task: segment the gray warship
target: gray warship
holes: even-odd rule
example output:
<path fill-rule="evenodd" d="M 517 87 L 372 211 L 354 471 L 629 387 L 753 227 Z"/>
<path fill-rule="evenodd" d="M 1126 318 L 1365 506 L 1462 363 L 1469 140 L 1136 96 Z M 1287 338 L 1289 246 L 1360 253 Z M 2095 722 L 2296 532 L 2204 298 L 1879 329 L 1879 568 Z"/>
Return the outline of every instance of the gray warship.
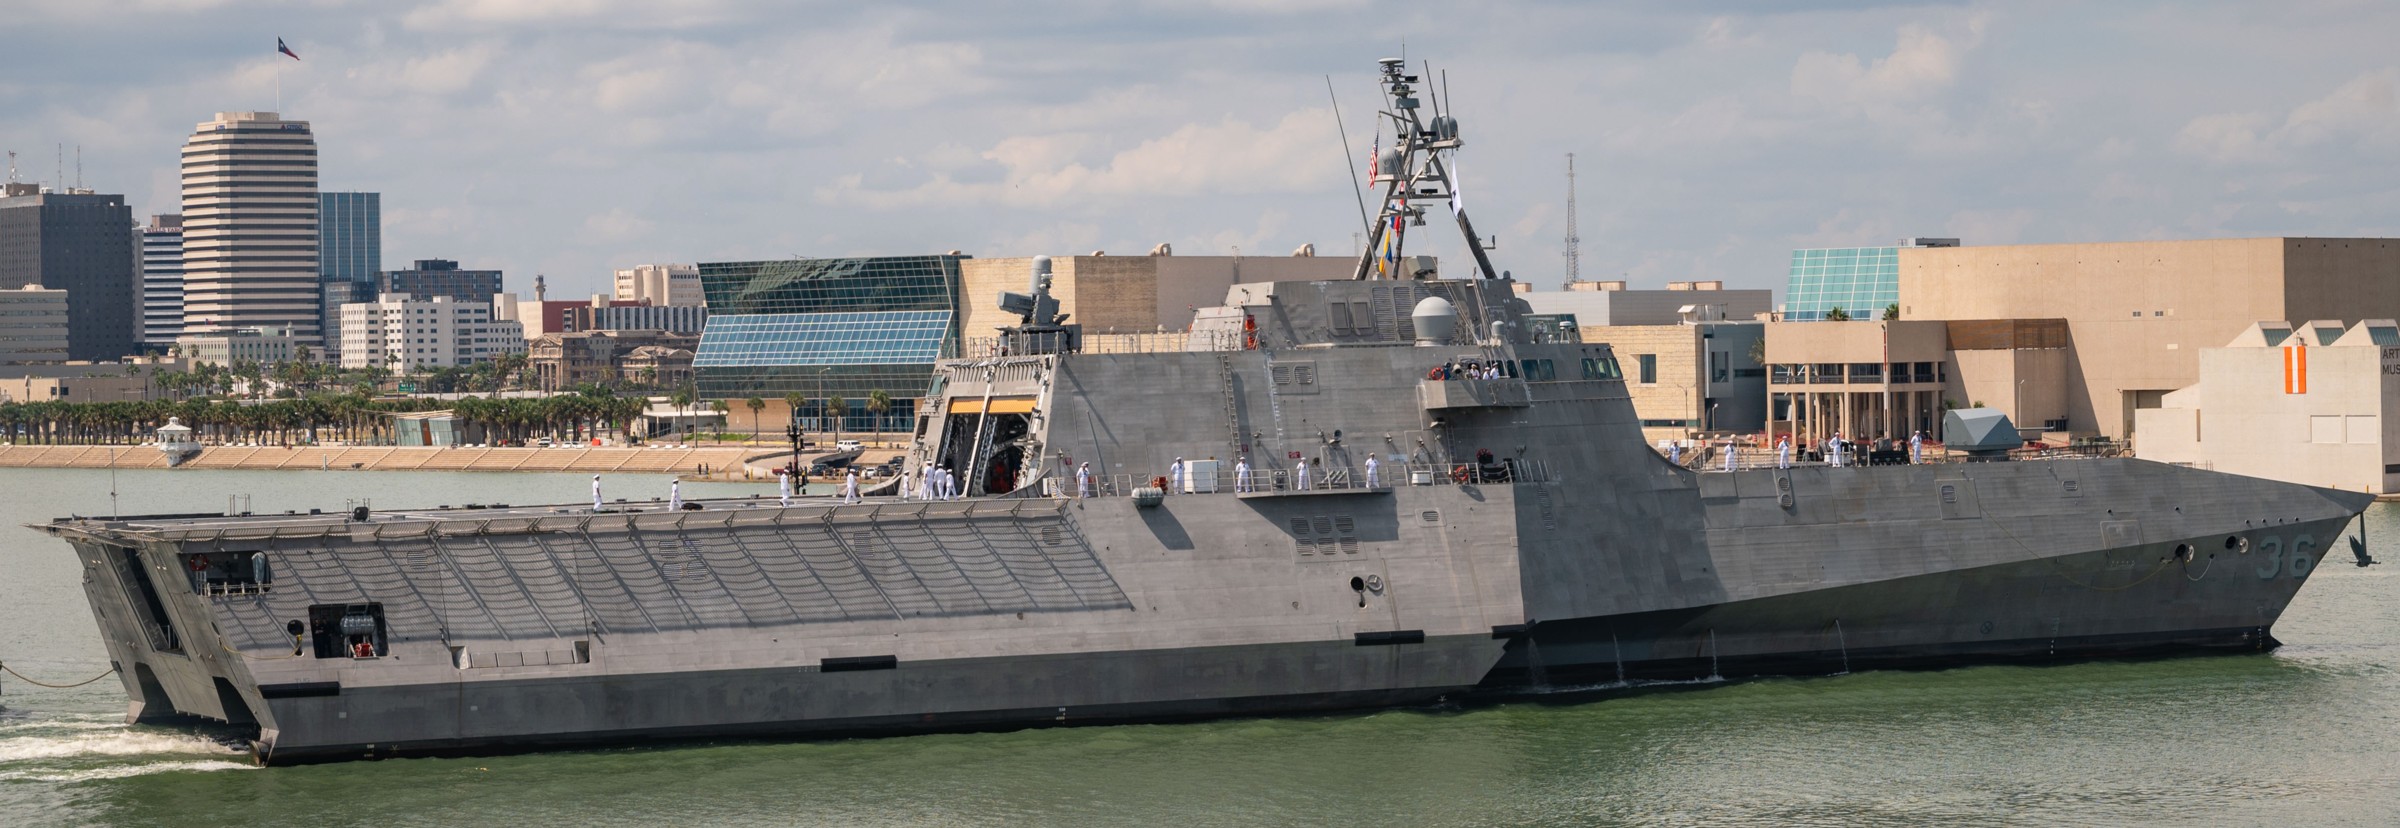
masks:
<path fill-rule="evenodd" d="M 1037 264 L 1026 293 L 997 297 L 1023 321 L 942 362 L 919 414 L 904 478 L 858 498 L 569 505 L 60 519 L 34 528 L 70 542 L 134 722 L 199 717 L 246 728 L 260 763 L 519 750 L 671 738 L 858 735 L 1131 722 L 1423 705 L 1563 687 L 1990 662 L 2269 649 L 2274 622 L 2369 496 L 2119 458 L 1699 471 L 1673 464 L 1645 444 L 1612 349 L 1532 325 L 1456 203 L 1448 155 L 1462 146 L 1454 119 L 1419 105 L 1419 77 L 1386 60 L 1380 78 L 1399 141 L 1376 161 L 1383 205 L 1353 280 L 1235 285 L 1222 308 L 1204 310 L 1181 350 L 1105 353 L 1057 311 Z M 1430 263 L 1399 251 L 1430 210 L 1450 212 L 1474 254 L 1472 279 L 1429 278 Z M 953 469 L 956 496 L 923 497 L 926 467 Z"/>

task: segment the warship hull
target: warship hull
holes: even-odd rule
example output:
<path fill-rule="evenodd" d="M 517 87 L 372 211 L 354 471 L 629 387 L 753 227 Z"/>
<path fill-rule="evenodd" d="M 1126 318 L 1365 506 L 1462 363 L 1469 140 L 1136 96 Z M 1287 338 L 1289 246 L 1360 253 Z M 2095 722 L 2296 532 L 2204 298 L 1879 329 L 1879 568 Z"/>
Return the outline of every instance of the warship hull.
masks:
<path fill-rule="evenodd" d="M 86 587 L 139 722 L 198 717 L 253 728 L 262 763 L 502 752 L 665 739 L 852 736 L 1194 719 L 1415 706 L 1635 683 L 2205 651 L 2250 652 L 2274 646 L 2268 631 L 2360 498 L 2131 461 L 2065 461 L 1971 467 L 1988 492 L 2066 468 L 2101 489 L 2115 475 L 2144 486 L 2281 492 L 2283 512 L 2316 504 L 2320 517 L 2256 517 L 2227 531 L 2171 533 L 2136 545 L 2062 550 L 1992 548 L 1985 564 L 1841 584 L 1843 567 L 1893 568 L 1848 544 L 1791 566 L 1824 574 L 1731 600 L 1583 617 L 1542 617 L 1520 602 L 1556 585 L 1541 556 L 1520 562 L 1515 544 L 1480 544 L 1475 514 L 1538 510 L 1540 484 L 1412 487 L 1313 494 L 1175 496 L 1152 508 L 1121 499 L 1005 501 L 1002 516 L 976 516 L 995 501 L 891 505 L 715 503 L 698 512 L 593 513 L 571 507 L 384 514 L 364 524 L 323 517 L 122 519 L 115 528 L 65 522 L 45 526 L 75 544 L 87 567 Z M 326 656 L 284 623 L 328 606 L 376 606 L 387 636 L 371 657 Z M 1256 532 L 1261 511 L 1313 512 L 1339 509 L 1370 543 L 1355 559 L 1295 559 L 1281 519 Z M 265 584 L 186 579 L 188 554 L 251 547 L 280 560 Z M 1799 493 L 1865 490 L 1933 473 L 1928 468 L 1800 471 Z M 1744 527 L 1727 515 L 1724 530 L 1790 556 L 1820 526 Z M 1635 537 L 1561 538 L 1558 551 L 1588 562 Z M 1379 591 L 1349 590 L 1351 572 L 1378 575 Z M 1927 528 L 1896 520 L 1879 528 L 1897 538 Z M 1720 553 L 1699 570 L 1746 565 Z"/>

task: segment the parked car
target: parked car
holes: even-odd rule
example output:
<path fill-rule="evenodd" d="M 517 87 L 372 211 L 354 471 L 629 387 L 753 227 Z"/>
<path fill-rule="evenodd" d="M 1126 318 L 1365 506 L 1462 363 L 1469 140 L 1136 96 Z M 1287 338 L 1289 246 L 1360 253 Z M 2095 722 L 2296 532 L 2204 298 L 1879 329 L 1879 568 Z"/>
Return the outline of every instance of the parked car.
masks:
<path fill-rule="evenodd" d="M 857 440 L 846 439 L 836 441 L 835 446 L 835 450 L 843 452 L 848 452 L 863 451 L 863 444 Z"/>

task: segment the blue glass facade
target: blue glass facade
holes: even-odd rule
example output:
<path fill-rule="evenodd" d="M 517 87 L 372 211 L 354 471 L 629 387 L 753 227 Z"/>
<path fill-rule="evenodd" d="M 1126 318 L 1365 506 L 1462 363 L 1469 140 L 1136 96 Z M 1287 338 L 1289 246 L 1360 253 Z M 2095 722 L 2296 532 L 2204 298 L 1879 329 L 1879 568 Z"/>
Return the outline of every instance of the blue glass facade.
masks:
<path fill-rule="evenodd" d="M 695 368 L 794 365 L 926 364 L 940 358 L 953 323 L 953 314 L 947 310 L 743 315 L 707 325 L 695 362 Z"/>
<path fill-rule="evenodd" d="M 1791 321 L 1823 320 L 1836 307 L 1854 319 L 1878 319 L 1887 307 L 1898 302 L 1898 247 L 1860 247 L 1850 248 L 1801 249 L 1793 251 L 1785 297 L 1783 319 Z"/>
<path fill-rule="evenodd" d="M 832 423 L 817 421 L 821 406 L 834 397 L 847 402 L 843 430 L 905 428 L 915 399 L 928 391 L 934 361 L 956 354 L 960 256 L 942 255 L 711 263 L 698 265 L 710 314 L 694 362 L 698 395 L 704 399 L 782 398 L 795 391 L 809 400 L 799 413 L 806 427 L 822 431 Z M 880 389 L 893 400 L 883 423 L 871 423 L 863 407 L 869 394 Z"/>
<path fill-rule="evenodd" d="M 370 192 L 319 192 L 320 222 L 319 269 L 322 280 L 356 283 L 372 283 L 381 267 L 380 224 L 380 194 Z"/>

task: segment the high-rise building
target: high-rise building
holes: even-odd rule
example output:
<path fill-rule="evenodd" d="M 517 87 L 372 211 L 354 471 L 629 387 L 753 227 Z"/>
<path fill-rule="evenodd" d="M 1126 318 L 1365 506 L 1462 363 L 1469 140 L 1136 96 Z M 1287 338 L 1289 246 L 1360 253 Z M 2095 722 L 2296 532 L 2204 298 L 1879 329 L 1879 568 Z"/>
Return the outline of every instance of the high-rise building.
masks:
<path fill-rule="evenodd" d="M 325 342 L 323 361 L 338 364 L 341 339 L 337 328 L 342 304 L 374 300 L 377 275 L 381 269 L 380 194 L 369 192 L 319 192 L 320 243 L 319 248 L 319 273 L 322 284 L 322 320 Z"/>
<path fill-rule="evenodd" d="M 182 200 L 185 225 L 185 332 L 212 335 L 244 328 L 287 328 L 298 342 L 313 347 L 323 346 L 319 249 L 319 209 L 316 147 L 308 122 L 284 120 L 275 112 L 228 112 L 198 126 L 182 149 Z"/>
<path fill-rule="evenodd" d="M 501 289 L 502 270 L 463 270 L 455 260 L 415 260 L 411 269 L 386 271 L 377 276 L 375 294 L 406 294 L 422 299 L 437 297 L 450 297 L 464 302 L 480 304 L 488 309 Z"/>
<path fill-rule="evenodd" d="M 0 365 L 65 362 L 68 358 L 68 297 L 66 291 L 30 285 L 0 289 Z"/>
<path fill-rule="evenodd" d="M 154 215 L 141 230 L 141 319 L 139 341 L 142 350 L 158 352 L 173 346 L 183 327 L 184 299 L 183 226 L 180 214 Z"/>
<path fill-rule="evenodd" d="M 646 264 L 615 271 L 613 298 L 618 301 L 643 302 L 656 306 L 694 307 L 706 305 L 698 267 L 686 264 Z"/>
<path fill-rule="evenodd" d="M 447 296 L 419 298 L 401 294 L 384 294 L 374 301 L 352 303 L 342 306 L 342 366 L 346 368 L 388 367 L 399 371 L 417 367 L 444 367 L 468 365 L 508 353 L 522 353 L 527 347 L 520 322 L 493 319 L 489 303 L 458 300 Z"/>
<path fill-rule="evenodd" d="M 704 331 L 707 309 L 699 306 L 664 306 L 641 304 L 612 306 L 581 305 L 571 309 L 565 330 L 578 331 L 623 330 L 656 330 L 679 334 L 696 335 Z"/>
<path fill-rule="evenodd" d="M 86 189 L 46 193 L 33 184 L 10 183 L 0 190 L 0 289 L 37 285 L 65 291 L 68 305 L 68 358 L 76 360 L 109 360 L 135 353 L 138 334 L 136 251 L 131 214 L 121 195 L 96 194 Z"/>

